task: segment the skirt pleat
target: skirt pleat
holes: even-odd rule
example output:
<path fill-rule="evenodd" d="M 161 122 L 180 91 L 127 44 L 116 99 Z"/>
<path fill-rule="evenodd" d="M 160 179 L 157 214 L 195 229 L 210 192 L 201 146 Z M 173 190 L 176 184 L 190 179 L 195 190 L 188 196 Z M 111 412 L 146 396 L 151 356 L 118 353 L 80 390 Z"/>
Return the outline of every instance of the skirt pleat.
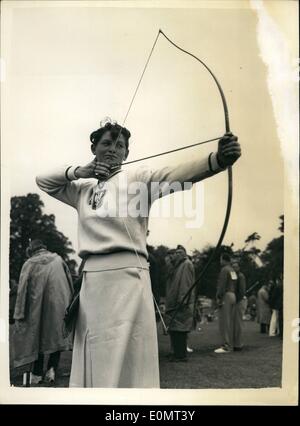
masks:
<path fill-rule="evenodd" d="M 135 267 L 131 267 L 104 271 L 85 272 L 80 295 L 80 306 L 75 330 L 70 387 L 125 388 L 159 388 L 159 379 L 158 350 L 155 315 L 151 289 L 149 270 Z"/>

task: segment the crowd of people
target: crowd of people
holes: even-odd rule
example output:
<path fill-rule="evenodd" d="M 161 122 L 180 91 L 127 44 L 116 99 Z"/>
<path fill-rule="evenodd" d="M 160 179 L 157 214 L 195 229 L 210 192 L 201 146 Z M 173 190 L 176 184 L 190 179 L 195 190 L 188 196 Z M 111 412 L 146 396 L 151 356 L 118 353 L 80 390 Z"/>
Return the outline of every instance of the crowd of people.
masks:
<path fill-rule="evenodd" d="M 170 360 L 178 362 L 187 362 L 187 353 L 192 351 L 187 342 L 188 334 L 194 328 L 201 331 L 200 325 L 205 321 L 209 322 L 213 320 L 216 314 L 218 318 L 220 341 L 220 347 L 216 348 L 214 352 L 220 354 L 243 350 L 244 345 L 243 336 L 243 320 L 257 320 L 260 326 L 260 333 L 267 333 L 271 336 L 283 337 L 283 291 L 282 280 L 269 281 L 267 285 L 262 285 L 256 295 L 254 290 L 247 298 L 247 288 L 245 276 L 240 269 L 240 259 L 227 253 L 223 253 L 220 257 L 220 270 L 217 282 L 217 288 L 215 300 L 211 300 L 209 312 L 204 315 L 200 296 L 195 298 L 195 290 L 190 294 L 188 299 L 182 304 L 183 298 L 195 281 L 195 273 L 193 264 L 182 245 L 177 248 L 169 251 L 165 259 L 168 275 L 165 300 L 161 305 L 165 321 L 169 328 L 171 352 Z M 176 312 L 176 317 L 173 321 L 173 312 Z"/>
<path fill-rule="evenodd" d="M 154 261 L 151 251 L 146 242 L 150 207 L 155 200 L 170 194 L 169 186 L 176 182 L 183 190 L 185 182 L 195 183 L 224 171 L 235 163 L 241 155 L 240 145 L 233 134 L 227 133 L 219 140 L 217 152 L 195 158 L 191 161 L 174 167 L 166 167 L 154 170 L 144 166 L 133 169 L 122 169 L 122 163 L 128 158 L 130 131 L 112 121 L 107 121 L 90 135 L 91 149 L 94 159 L 84 166 L 64 166 L 35 178 L 40 189 L 58 200 L 76 209 L 78 214 L 78 237 L 79 255 L 82 259 L 80 288 L 76 320 L 71 334 L 65 335 L 63 331 L 63 322 L 66 308 L 74 298 L 74 290 L 70 272 L 62 258 L 48 250 L 41 240 L 33 240 L 28 247 L 28 258 L 23 266 L 18 284 L 11 283 L 11 302 L 16 305 L 10 309 L 11 321 L 13 328 L 13 350 L 14 366 L 30 365 L 31 383 L 54 382 L 61 352 L 72 348 L 72 360 L 69 387 L 159 388 L 159 366 L 157 332 L 157 319 L 163 320 L 170 337 L 171 354 L 170 361 L 186 362 L 189 349 L 188 336 L 196 322 L 200 320 L 201 310 L 194 291 L 190 291 L 195 281 L 194 266 L 183 245 L 169 251 L 165 260 L 168 270 L 164 314 L 154 315 L 159 308 L 159 289 L 153 285 L 155 271 L 151 265 Z M 214 352 L 220 354 L 243 349 L 243 317 L 245 313 L 245 278 L 240 268 L 239 261 L 223 253 L 217 286 L 216 299 L 219 323 L 220 345 Z M 282 333 L 282 285 L 277 281 L 272 288 L 268 285 L 259 290 L 256 304 L 262 332 Z M 136 192 L 129 192 L 130 186 L 138 183 L 142 193 L 141 204 L 145 203 L 146 211 L 131 212 L 132 205 L 136 206 Z M 162 184 L 156 191 L 152 192 L 152 184 Z M 49 358 L 44 375 L 44 356 Z M 124 201 L 117 205 L 116 200 Z"/>
<path fill-rule="evenodd" d="M 218 319 L 220 346 L 213 352 L 220 354 L 243 350 L 243 321 L 247 319 L 258 320 L 261 333 L 269 333 L 269 336 L 283 336 L 283 292 L 282 279 L 263 284 L 257 292 L 257 297 L 253 291 L 247 299 L 246 294 L 246 279 L 240 268 L 240 260 L 224 252 L 220 257 L 220 268 L 215 299 L 210 301 L 208 312 L 203 308 L 200 296 L 196 297 L 196 289 L 191 290 L 195 282 L 195 271 L 193 262 L 182 245 L 178 245 L 175 249 L 170 249 L 164 260 L 167 273 L 165 295 L 164 301 L 160 303 L 160 291 L 157 278 L 158 272 L 157 262 L 148 245 L 151 283 L 157 322 L 163 321 L 170 338 L 170 353 L 168 357 L 170 362 L 188 362 L 188 352 L 193 352 L 188 343 L 188 335 L 194 329 L 198 329 L 205 322 L 212 321 L 216 313 Z M 71 300 L 74 291 L 72 277 L 65 262 L 57 254 L 49 252 L 42 240 L 32 240 L 29 245 L 27 251 L 28 258 L 24 264 L 20 276 L 19 283 L 11 282 L 10 293 L 10 323 L 14 325 L 12 344 L 13 360 L 13 367 L 27 365 L 30 372 L 30 384 L 55 383 L 61 352 L 73 348 L 72 335 L 65 336 L 63 332 L 63 320 L 66 308 Z M 46 372 L 44 373 L 44 357 L 48 357 Z"/>
<path fill-rule="evenodd" d="M 283 280 L 281 276 L 278 280 L 270 280 L 265 284 L 261 287 L 257 294 L 257 319 L 260 326 L 260 332 L 264 334 L 267 333 L 272 337 L 277 336 L 283 337 Z"/>

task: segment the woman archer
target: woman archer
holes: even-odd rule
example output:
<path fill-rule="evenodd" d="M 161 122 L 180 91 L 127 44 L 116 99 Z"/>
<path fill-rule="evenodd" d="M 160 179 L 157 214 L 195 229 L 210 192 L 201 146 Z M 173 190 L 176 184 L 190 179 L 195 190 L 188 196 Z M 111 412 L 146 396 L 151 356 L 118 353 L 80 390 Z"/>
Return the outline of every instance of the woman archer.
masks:
<path fill-rule="evenodd" d="M 75 330 L 70 387 L 135 388 L 159 388 L 159 369 L 155 314 L 152 299 L 146 243 L 149 210 L 155 198 L 171 193 L 165 188 L 174 183 L 179 183 L 182 190 L 184 182 L 195 183 L 223 171 L 240 157 L 241 149 L 236 137 L 231 134 L 227 134 L 219 140 L 217 153 L 211 153 L 208 157 L 198 158 L 175 167 L 167 167 L 155 170 L 145 167 L 122 169 L 122 163 L 128 158 L 130 131 L 116 123 L 107 122 L 90 135 L 91 151 L 96 158 L 85 166 L 62 167 L 57 170 L 37 177 L 37 183 L 40 189 L 57 199 L 75 208 L 78 214 L 78 234 L 79 256 L 85 259 L 83 281 L 80 293 L 80 306 Z M 136 191 L 129 190 L 133 186 L 140 190 L 145 207 L 138 212 L 132 208 Z M 153 194 L 153 184 L 162 184 L 164 189 Z"/>

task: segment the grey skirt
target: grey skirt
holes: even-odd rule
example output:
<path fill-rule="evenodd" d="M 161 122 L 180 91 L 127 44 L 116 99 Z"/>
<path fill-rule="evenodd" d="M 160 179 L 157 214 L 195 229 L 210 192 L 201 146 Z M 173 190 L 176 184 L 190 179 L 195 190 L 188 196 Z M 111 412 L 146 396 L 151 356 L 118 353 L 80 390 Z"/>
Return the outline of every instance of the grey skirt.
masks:
<path fill-rule="evenodd" d="M 125 267 L 122 264 L 120 268 L 97 271 L 85 271 L 80 296 L 80 303 L 75 332 L 70 383 L 70 387 L 107 388 L 159 388 L 159 372 L 156 324 L 149 272 L 145 265 Z M 111 264 L 116 265 L 116 254 L 114 254 Z"/>

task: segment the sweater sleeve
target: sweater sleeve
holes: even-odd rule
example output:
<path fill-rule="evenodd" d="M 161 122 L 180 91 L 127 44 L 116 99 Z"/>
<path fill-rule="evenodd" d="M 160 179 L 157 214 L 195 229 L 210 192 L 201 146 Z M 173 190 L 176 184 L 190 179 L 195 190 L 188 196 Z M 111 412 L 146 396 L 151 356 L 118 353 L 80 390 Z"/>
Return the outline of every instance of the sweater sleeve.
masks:
<path fill-rule="evenodd" d="M 190 189 L 193 184 L 225 170 L 219 166 L 216 153 L 212 153 L 207 157 L 187 162 L 179 165 L 153 170 L 145 167 L 141 167 L 138 176 L 138 180 L 147 184 L 149 193 L 152 201 L 159 198 L 181 190 Z"/>
<path fill-rule="evenodd" d="M 36 182 L 39 188 L 51 196 L 75 208 L 77 207 L 77 203 L 79 199 L 80 191 L 80 183 L 76 181 L 69 181 L 66 176 L 66 173 L 69 167 L 67 166 L 63 166 L 53 171 L 36 177 Z"/>

